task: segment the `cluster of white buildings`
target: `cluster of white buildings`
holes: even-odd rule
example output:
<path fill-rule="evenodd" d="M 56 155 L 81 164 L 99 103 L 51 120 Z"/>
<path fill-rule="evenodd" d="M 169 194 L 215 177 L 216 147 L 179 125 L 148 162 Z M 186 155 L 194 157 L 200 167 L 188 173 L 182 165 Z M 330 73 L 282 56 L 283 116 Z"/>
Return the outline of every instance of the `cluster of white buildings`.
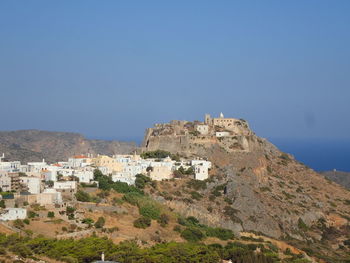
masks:
<path fill-rule="evenodd" d="M 162 180 L 166 180 L 174 178 L 174 171 L 179 169 L 181 166 L 185 169 L 192 167 L 194 170 L 193 178 L 199 180 L 203 180 L 207 179 L 209 175 L 208 173 L 211 166 L 211 162 L 204 160 L 195 160 L 175 161 L 168 157 L 161 159 L 143 159 L 139 155 L 135 155 L 131 156 L 126 156 L 117 158 L 117 162 L 122 165 L 120 171 L 112 171 L 112 181 L 118 181 L 125 182 L 129 184 L 134 184 L 137 174 L 147 174 L 153 180 L 161 181 Z"/>
<path fill-rule="evenodd" d="M 73 195 L 76 191 L 79 183 L 91 184 L 98 183 L 94 181 L 94 171 L 97 167 L 103 174 L 110 175 L 113 182 L 120 181 L 131 185 L 135 183 L 137 173 L 147 175 L 153 180 L 164 180 L 174 178 L 174 172 L 180 168 L 187 169 L 191 167 L 194 171 L 193 178 L 199 180 L 204 180 L 208 178 L 208 172 L 211 167 L 211 162 L 204 160 L 189 160 L 175 161 L 168 157 L 160 159 L 142 159 L 140 155 L 117 155 L 113 156 L 99 155 L 96 157 L 89 155 L 78 155 L 68 159 L 68 161 L 49 164 L 43 160 L 40 162 L 30 162 L 26 164 L 22 164 L 18 161 L 4 161 L 4 154 L 0 159 L 0 187 L 2 192 L 13 192 L 14 199 L 20 198 L 29 204 L 50 205 L 62 204 L 63 196 L 67 194 Z M 12 220 L 25 218 L 26 214 L 26 208 L 5 208 L 0 213 L 0 220 Z M 0 200 L 2 199 L 2 195 L 0 195 Z"/>

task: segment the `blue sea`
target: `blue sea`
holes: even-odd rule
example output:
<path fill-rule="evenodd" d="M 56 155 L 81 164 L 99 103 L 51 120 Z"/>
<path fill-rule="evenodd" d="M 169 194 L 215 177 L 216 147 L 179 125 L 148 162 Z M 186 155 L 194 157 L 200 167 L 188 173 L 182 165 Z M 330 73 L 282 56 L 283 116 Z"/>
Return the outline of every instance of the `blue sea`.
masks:
<path fill-rule="evenodd" d="M 317 171 L 324 171 L 336 169 L 339 171 L 343 171 L 350 172 L 350 140 L 341 140 L 333 139 L 335 140 L 325 139 L 283 139 L 269 138 L 269 140 L 278 147 L 281 151 L 289 153 L 293 155 L 298 160 Z"/>
<path fill-rule="evenodd" d="M 268 140 L 278 147 L 281 151 L 292 154 L 297 160 L 317 171 L 326 171 L 336 169 L 339 171 L 343 171 L 350 172 L 350 140 L 324 139 L 294 139 L 268 138 Z M 143 137 L 137 138 L 99 138 L 101 139 L 110 140 L 133 141 L 140 145 L 142 141 Z"/>

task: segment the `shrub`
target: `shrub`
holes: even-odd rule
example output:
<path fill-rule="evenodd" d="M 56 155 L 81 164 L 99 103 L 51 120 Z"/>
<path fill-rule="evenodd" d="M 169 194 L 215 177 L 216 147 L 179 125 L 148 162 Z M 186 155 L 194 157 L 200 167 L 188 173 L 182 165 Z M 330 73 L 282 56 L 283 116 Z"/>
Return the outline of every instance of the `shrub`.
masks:
<path fill-rule="evenodd" d="M 303 231 L 307 231 L 308 229 L 308 227 L 300 217 L 298 220 L 298 225 L 299 229 L 301 229 Z"/>
<path fill-rule="evenodd" d="M 30 220 L 26 218 L 26 219 L 23 220 L 23 224 L 24 223 L 28 225 L 30 224 Z"/>
<path fill-rule="evenodd" d="M 94 220 L 90 218 L 84 218 L 82 221 L 83 224 L 89 224 L 87 225 L 92 226 L 93 223 L 94 225 Z"/>
<path fill-rule="evenodd" d="M 95 228 L 103 228 L 103 227 L 105 224 L 105 219 L 103 217 L 99 217 L 95 224 L 94 223 Z"/>
<path fill-rule="evenodd" d="M 151 182 L 151 179 L 149 177 L 142 174 L 138 174 L 136 175 L 135 186 L 140 189 L 144 189 L 146 184 L 149 182 Z"/>
<path fill-rule="evenodd" d="M 207 188 L 206 181 L 191 179 L 187 184 L 188 187 L 197 190 L 197 191 L 201 189 L 204 190 Z"/>
<path fill-rule="evenodd" d="M 13 225 L 14 227 L 19 228 L 23 228 L 24 226 L 24 224 L 22 220 L 18 219 L 16 219 L 15 221 L 14 219 Z"/>
<path fill-rule="evenodd" d="M 137 192 L 132 192 L 128 193 L 123 196 L 123 200 L 133 205 L 137 205 L 139 201 L 143 196 L 139 193 Z"/>
<path fill-rule="evenodd" d="M 193 227 L 187 227 L 186 229 L 181 232 L 181 237 L 190 242 L 196 242 L 201 240 L 204 239 L 205 236 L 201 230 L 197 228 Z"/>
<path fill-rule="evenodd" d="M 174 226 L 173 230 L 180 233 L 181 231 L 181 227 L 179 225 L 175 225 L 177 226 Z"/>
<path fill-rule="evenodd" d="M 139 228 L 145 229 L 146 228 L 150 226 L 151 226 L 151 219 L 147 217 L 143 217 L 145 216 L 139 218 L 134 221 L 134 227 Z"/>
<path fill-rule="evenodd" d="M 195 191 L 191 191 L 193 192 L 190 192 L 190 194 L 192 198 L 193 199 L 198 200 L 202 199 L 203 196 L 199 193 Z"/>
<path fill-rule="evenodd" d="M 40 215 L 38 215 L 38 214 L 33 211 L 29 211 L 28 214 L 28 218 L 34 218 Z"/>
<path fill-rule="evenodd" d="M 269 187 L 265 186 L 266 187 L 260 187 L 260 191 L 263 192 L 271 192 L 271 189 Z"/>
<path fill-rule="evenodd" d="M 51 211 L 49 211 L 47 215 L 47 217 L 52 218 L 54 218 L 55 217 L 55 213 Z"/>
<path fill-rule="evenodd" d="M 206 231 L 206 235 L 212 237 L 216 237 L 222 240 L 227 240 L 232 239 L 234 238 L 234 234 L 233 234 L 232 230 L 220 228 L 214 228 L 208 227 Z"/>
<path fill-rule="evenodd" d="M 147 204 L 145 204 L 140 207 L 139 206 L 139 211 L 142 216 L 147 217 L 153 219 L 158 219 L 160 216 L 160 211 L 159 206 L 158 208 L 155 204 L 149 203 Z"/>
<path fill-rule="evenodd" d="M 169 223 L 169 219 L 168 215 L 164 214 L 161 214 L 158 220 L 157 220 L 160 225 L 160 226 L 164 227 Z"/>

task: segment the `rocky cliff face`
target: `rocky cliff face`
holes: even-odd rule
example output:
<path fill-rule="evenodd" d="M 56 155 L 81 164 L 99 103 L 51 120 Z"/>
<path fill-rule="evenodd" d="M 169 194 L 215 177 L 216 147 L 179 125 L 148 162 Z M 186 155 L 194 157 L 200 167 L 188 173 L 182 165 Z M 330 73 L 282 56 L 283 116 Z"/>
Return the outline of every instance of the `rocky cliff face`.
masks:
<path fill-rule="evenodd" d="M 205 224 L 230 228 L 238 234 L 241 230 L 260 232 L 268 236 L 287 239 L 297 243 L 302 246 L 308 242 L 307 247 L 316 251 L 328 251 L 327 253 L 343 253 L 344 241 L 349 238 L 350 230 L 349 222 L 350 218 L 350 192 L 341 186 L 326 179 L 309 168 L 295 160 L 292 156 L 281 152 L 273 145 L 266 140 L 259 137 L 250 131 L 243 134 L 233 134 L 227 137 L 204 136 L 189 132 L 175 133 L 168 128 L 166 132 L 162 132 L 162 127 L 147 130 L 143 147 L 146 151 L 159 149 L 177 153 L 182 156 L 208 158 L 213 164 L 213 168 L 210 172 L 211 178 L 201 187 L 193 188 L 190 181 L 161 182 L 159 193 L 154 196 L 179 212 L 187 216 L 195 216 Z M 198 192 L 202 197 L 193 199 L 190 194 L 194 191 Z"/>
<path fill-rule="evenodd" d="M 79 134 L 75 133 L 57 132 L 53 132 L 34 130 L 21 130 L 19 131 L 0 132 L 0 154 L 5 153 L 6 158 L 10 160 L 19 160 L 24 163 L 31 161 L 41 161 L 44 157 L 47 162 L 53 163 L 52 162 L 62 161 L 76 154 L 86 153 L 101 154 L 106 154 L 110 155 L 117 154 L 128 154 L 136 149 L 135 143 L 112 141 L 94 140 L 90 140 Z"/>

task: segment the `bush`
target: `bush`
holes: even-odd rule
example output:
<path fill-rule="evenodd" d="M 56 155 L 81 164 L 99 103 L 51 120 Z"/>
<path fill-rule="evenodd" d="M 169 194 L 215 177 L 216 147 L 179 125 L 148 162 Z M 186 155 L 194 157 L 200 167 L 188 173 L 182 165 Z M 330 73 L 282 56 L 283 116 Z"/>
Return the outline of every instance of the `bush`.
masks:
<path fill-rule="evenodd" d="M 187 227 L 186 229 L 181 232 L 181 237 L 190 242 L 197 242 L 203 239 L 204 239 L 205 236 L 201 230 L 197 228 L 193 227 Z"/>
<path fill-rule="evenodd" d="M 146 228 L 150 226 L 151 226 L 151 219 L 147 217 L 143 217 L 145 216 L 139 218 L 134 221 L 134 227 L 139 228 L 145 229 Z"/>
<path fill-rule="evenodd" d="M 40 216 L 38 214 L 33 211 L 29 211 L 28 214 L 28 218 L 34 218 Z"/>
<path fill-rule="evenodd" d="M 198 200 L 202 199 L 203 196 L 199 193 L 195 191 L 191 191 L 193 192 L 190 192 L 192 199 Z"/>
<path fill-rule="evenodd" d="M 300 217 L 298 220 L 298 225 L 299 229 L 301 229 L 303 231 L 307 231 L 308 229 L 308 227 Z"/>
<path fill-rule="evenodd" d="M 89 227 L 93 225 L 94 224 L 94 220 L 90 218 L 84 218 L 82 221 L 83 224 L 88 224 L 89 226 Z"/>
<path fill-rule="evenodd" d="M 232 230 L 220 228 L 214 228 L 208 227 L 206 231 L 206 235 L 210 237 L 216 237 L 222 240 L 227 240 L 232 239 L 234 238 L 234 234 L 233 234 Z"/>
<path fill-rule="evenodd" d="M 164 227 L 169 223 L 169 219 L 168 215 L 164 214 L 161 214 L 158 220 L 157 221 L 160 225 L 160 226 Z"/>
<path fill-rule="evenodd" d="M 18 219 L 16 219 L 15 221 L 14 219 L 13 225 L 14 227 L 19 228 L 23 228 L 24 226 L 24 224 L 22 220 Z"/>
<path fill-rule="evenodd" d="M 197 191 L 201 189 L 204 190 L 207 188 L 206 181 L 191 179 L 193 180 L 190 180 L 187 184 L 188 187 L 197 190 Z"/>
<path fill-rule="evenodd" d="M 139 193 L 137 192 L 131 192 L 129 193 L 128 193 L 123 196 L 123 200 L 133 205 L 138 205 L 140 199 L 144 197 Z"/>
<path fill-rule="evenodd" d="M 144 189 L 146 184 L 149 182 L 151 182 L 151 179 L 149 177 L 142 174 L 138 174 L 136 175 L 135 186 L 140 189 Z"/>
<path fill-rule="evenodd" d="M 141 205 L 143 206 L 139 207 L 139 211 L 142 216 L 157 220 L 160 216 L 160 208 L 155 205 L 151 203 L 147 203 L 149 204 Z"/>
<path fill-rule="evenodd" d="M 95 228 L 103 228 L 103 227 L 105 224 L 105 219 L 103 217 L 99 217 L 95 224 L 94 223 Z"/>
<path fill-rule="evenodd" d="M 55 213 L 51 211 L 49 211 L 47 215 L 47 217 L 52 218 L 54 218 L 55 217 Z"/>

